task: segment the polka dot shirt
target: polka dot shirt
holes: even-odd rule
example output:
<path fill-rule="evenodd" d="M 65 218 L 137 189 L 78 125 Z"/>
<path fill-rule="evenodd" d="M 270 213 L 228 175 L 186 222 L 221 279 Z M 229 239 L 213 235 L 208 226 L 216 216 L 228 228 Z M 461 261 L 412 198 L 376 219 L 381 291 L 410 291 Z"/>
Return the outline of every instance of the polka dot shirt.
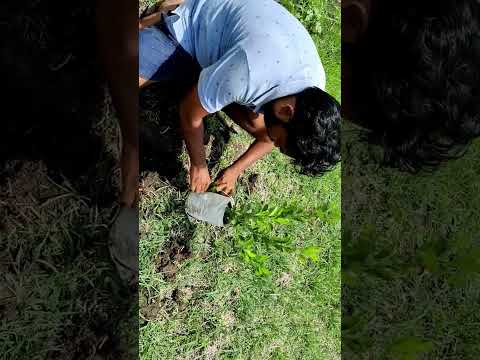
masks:
<path fill-rule="evenodd" d="M 183 48 L 195 58 L 202 68 L 198 84 L 199 95 L 202 106 L 211 114 L 234 102 L 245 105 L 257 112 L 261 112 L 264 104 L 280 97 L 295 94 L 312 85 L 324 89 L 326 80 L 323 67 L 313 40 L 301 23 L 283 7 L 274 0 L 187 0 L 167 18 L 167 26 Z"/>

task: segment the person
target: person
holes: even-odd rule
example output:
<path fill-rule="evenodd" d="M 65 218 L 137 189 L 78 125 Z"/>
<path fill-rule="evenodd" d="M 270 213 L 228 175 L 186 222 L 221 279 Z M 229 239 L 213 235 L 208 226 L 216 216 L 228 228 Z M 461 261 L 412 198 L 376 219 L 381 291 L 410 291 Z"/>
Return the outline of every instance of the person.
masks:
<path fill-rule="evenodd" d="M 143 88 L 155 82 L 171 82 L 185 84 L 185 91 L 182 95 L 179 106 L 180 124 L 190 159 L 190 189 L 195 192 L 205 192 L 212 182 L 207 166 L 203 138 L 203 120 L 205 116 L 222 110 L 235 122 L 254 137 L 254 141 L 245 153 L 231 165 L 222 171 L 215 181 L 217 190 L 228 195 L 233 192 L 238 178 L 247 168 L 273 150 L 276 145 L 281 152 L 292 158 L 300 172 L 311 175 L 319 175 L 331 169 L 340 159 L 340 105 L 332 96 L 325 92 L 325 73 L 314 42 L 302 24 L 282 6 L 273 0 L 188 0 L 164 14 L 150 16 L 148 21 L 139 23 L 139 87 Z"/>
<path fill-rule="evenodd" d="M 429 168 L 436 168 L 447 160 L 461 155 L 472 140 L 480 135 L 480 6 L 477 0 L 414 1 L 388 2 L 373 0 L 343 0 L 342 8 L 342 111 L 345 118 L 367 129 L 367 139 L 369 143 L 379 145 L 383 150 L 383 163 L 388 166 L 414 172 Z"/>

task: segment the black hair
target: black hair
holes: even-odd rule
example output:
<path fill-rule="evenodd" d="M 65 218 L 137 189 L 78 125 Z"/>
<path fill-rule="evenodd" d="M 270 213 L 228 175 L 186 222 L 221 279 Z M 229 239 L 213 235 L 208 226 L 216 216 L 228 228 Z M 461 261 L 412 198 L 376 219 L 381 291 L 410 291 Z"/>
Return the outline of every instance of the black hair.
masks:
<path fill-rule="evenodd" d="M 352 68 L 352 83 L 347 86 L 345 91 L 352 91 L 351 95 L 354 120 L 369 130 L 367 138 L 370 143 L 382 145 L 384 152 L 384 164 L 414 172 L 427 168 L 434 168 L 444 161 L 461 155 L 471 140 L 480 135 L 480 47 L 479 2 L 475 0 L 420 1 L 406 0 L 401 2 L 390 2 L 378 1 L 371 17 L 371 22 L 365 36 L 354 49 L 344 47 L 344 56 L 349 58 Z"/>
<path fill-rule="evenodd" d="M 340 105 L 332 96 L 320 89 L 315 87 L 311 87 L 296 95 L 296 99 L 295 114 L 291 121 L 286 125 L 287 131 L 287 145 L 288 154 L 294 159 L 294 163 L 301 173 L 309 175 L 321 175 L 327 171 L 332 169 L 341 159 L 340 152 Z"/>

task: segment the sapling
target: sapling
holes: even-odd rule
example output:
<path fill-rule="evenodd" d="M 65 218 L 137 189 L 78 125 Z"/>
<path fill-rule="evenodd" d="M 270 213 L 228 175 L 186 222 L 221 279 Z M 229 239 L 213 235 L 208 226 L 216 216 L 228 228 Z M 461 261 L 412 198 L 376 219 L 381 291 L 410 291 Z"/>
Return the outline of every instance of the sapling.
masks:
<path fill-rule="evenodd" d="M 287 204 L 277 205 L 254 203 L 250 203 L 247 207 L 243 208 L 235 207 L 227 210 L 225 214 L 225 223 L 229 223 L 233 228 L 233 235 L 235 243 L 239 250 L 239 254 L 242 260 L 254 267 L 257 275 L 262 276 L 267 276 L 272 273 L 266 265 L 271 255 L 275 252 L 279 252 L 285 254 L 294 253 L 304 262 L 308 261 L 319 262 L 320 248 L 316 246 L 301 247 L 296 244 L 292 235 L 285 230 L 292 226 L 318 219 L 318 210 L 312 210 L 308 211 L 296 204 Z"/>

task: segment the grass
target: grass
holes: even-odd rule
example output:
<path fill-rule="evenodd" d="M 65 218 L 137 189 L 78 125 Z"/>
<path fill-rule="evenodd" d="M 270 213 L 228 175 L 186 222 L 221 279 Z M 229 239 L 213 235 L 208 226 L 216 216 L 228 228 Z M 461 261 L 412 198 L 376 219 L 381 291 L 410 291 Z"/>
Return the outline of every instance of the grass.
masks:
<path fill-rule="evenodd" d="M 185 215 L 183 209 L 186 193 L 173 185 L 187 181 L 184 177 L 170 181 L 160 178 L 154 173 L 145 173 L 142 183 L 140 262 L 140 353 L 142 359 L 334 359 L 340 356 L 340 220 L 329 223 L 315 218 L 288 228 L 298 246 L 318 246 L 320 250 L 319 263 L 301 262 L 297 256 L 272 251 L 267 265 L 273 274 L 269 277 L 258 277 L 253 268 L 241 260 L 233 239 L 233 228 L 229 226 L 219 229 L 203 224 L 191 224 Z M 235 198 L 238 207 L 243 208 L 250 204 L 263 204 L 280 205 L 295 202 L 304 209 L 340 207 L 340 167 L 320 178 L 299 176 L 284 156 L 275 150 L 271 155 L 260 161 L 245 173 L 239 181 Z M 317 44 L 327 75 L 327 90 L 339 99 L 340 95 L 339 5 L 336 0 L 320 1 L 285 2 L 285 6 L 309 28 Z M 212 171 L 213 175 L 229 164 L 245 150 L 251 142 L 249 136 L 237 128 L 238 134 L 233 136 L 219 162 Z M 248 180 L 253 173 L 259 175 L 253 189 Z M 216 127 L 213 117 L 208 126 Z M 313 29 L 312 25 L 317 22 L 321 25 Z"/>
<path fill-rule="evenodd" d="M 343 287 L 342 292 L 342 352 L 348 359 L 478 359 L 480 337 L 477 306 L 479 300 L 480 264 L 478 260 L 480 227 L 478 217 L 480 200 L 478 180 L 480 143 L 476 141 L 463 158 L 450 162 L 432 174 L 411 175 L 381 168 L 372 161 L 366 147 L 354 138 L 346 138 L 342 169 L 342 214 L 351 214 L 342 218 Z"/>

